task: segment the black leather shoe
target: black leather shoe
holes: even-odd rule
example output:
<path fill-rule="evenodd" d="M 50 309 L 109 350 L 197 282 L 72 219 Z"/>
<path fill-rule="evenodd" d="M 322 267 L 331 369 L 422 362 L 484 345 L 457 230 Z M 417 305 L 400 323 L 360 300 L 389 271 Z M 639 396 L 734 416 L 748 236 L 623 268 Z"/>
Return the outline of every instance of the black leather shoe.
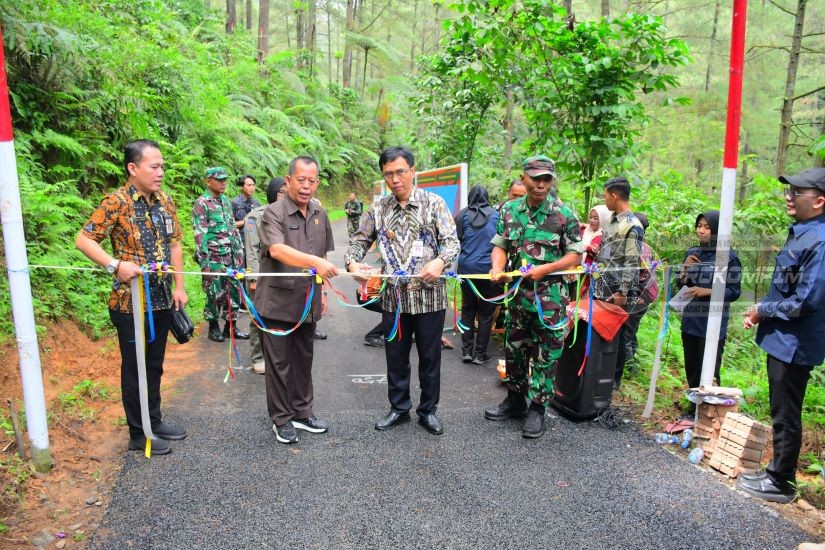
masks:
<path fill-rule="evenodd" d="M 484 413 L 486 419 L 494 421 L 500 421 L 512 418 L 523 418 L 527 412 L 527 406 L 523 396 L 513 391 L 508 391 L 508 395 L 503 402 L 496 406 L 485 410 Z"/>
<path fill-rule="evenodd" d="M 214 325 L 210 324 L 208 336 L 209 339 L 216 342 L 224 342 L 225 338 L 217 324 Z"/>
<path fill-rule="evenodd" d="M 796 498 L 796 493 L 790 485 L 780 486 L 768 476 L 757 479 L 752 479 L 740 478 L 737 483 L 737 487 L 752 496 L 776 503 L 787 504 L 793 502 Z"/>
<path fill-rule="evenodd" d="M 400 412 L 390 411 L 387 415 L 378 421 L 375 425 L 375 429 L 379 431 L 385 431 L 393 428 L 398 425 L 409 422 L 410 418 L 409 412 Z"/>
<path fill-rule="evenodd" d="M 483 365 L 485 364 L 490 360 L 490 356 L 485 354 L 486 355 L 478 355 L 473 358 L 472 359 L 472 363 L 476 365 Z"/>
<path fill-rule="evenodd" d="M 151 455 L 163 455 L 171 452 L 170 444 L 165 439 L 156 439 L 152 441 L 151 448 Z M 128 449 L 131 451 L 139 451 L 144 452 L 146 444 L 146 439 L 143 435 L 137 438 L 131 438 L 129 444 Z"/>
<path fill-rule="evenodd" d="M 316 330 L 314 336 L 315 340 L 326 340 L 327 338 L 327 334 Z"/>
<path fill-rule="evenodd" d="M 767 472 L 763 470 L 758 472 L 750 473 L 744 473 L 740 474 L 740 479 L 745 479 L 750 481 L 762 479 L 767 476 Z"/>
<path fill-rule="evenodd" d="M 162 423 L 152 429 L 153 433 L 160 438 L 167 440 L 184 440 L 187 436 L 187 432 L 184 428 L 163 423 Z"/>
<path fill-rule="evenodd" d="M 539 438 L 544 434 L 545 428 L 545 424 L 544 407 L 540 407 L 532 405 L 527 411 L 527 415 L 522 428 L 522 436 L 526 438 Z"/>
<path fill-rule="evenodd" d="M 473 355 L 468 353 L 462 353 L 462 362 L 466 364 L 468 364 L 473 362 Z"/>
<path fill-rule="evenodd" d="M 366 337 L 363 345 L 374 347 L 384 347 L 385 343 L 383 337 Z"/>
<path fill-rule="evenodd" d="M 419 416 L 418 423 L 426 429 L 430 433 L 434 435 L 438 435 L 443 434 L 444 430 L 442 425 L 440 421 L 437 417 L 435 413 L 431 413 L 424 416 Z"/>

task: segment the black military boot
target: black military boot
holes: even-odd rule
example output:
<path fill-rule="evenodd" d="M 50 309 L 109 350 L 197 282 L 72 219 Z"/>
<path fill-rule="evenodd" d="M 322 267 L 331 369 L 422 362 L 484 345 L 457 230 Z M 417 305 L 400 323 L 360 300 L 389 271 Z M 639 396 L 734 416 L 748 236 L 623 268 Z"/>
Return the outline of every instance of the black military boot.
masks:
<path fill-rule="evenodd" d="M 217 321 L 209 321 L 209 331 L 208 336 L 210 340 L 217 342 L 224 342 L 225 340 L 224 336 L 221 331 L 219 325 Z"/>
<path fill-rule="evenodd" d="M 535 403 L 531 402 L 522 429 L 522 436 L 526 438 L 539 438 L 544 434 L 545 428 L 545 409 L 544 405 L 539 405 Z"/>
<path fill-rule="evenodd" d="M 235 339 L 240 340 L 246 340 L 250 338 L 249 334 L 240 330 L 235 323 L 234 327 L 234 335 Z M 227 320 L 223 330 L 223 335 L 224 339 L 230 338 L 230 325 Z"/>
<path fill-rule="evenodd" d="M 527 413 L 527 406 L 525 401 L 525 397 L 521 394 L 512 390 L 508 390 L 508 394 L 502 403 L 494 407 L 486 409 L 484 413 L 486 419 L 496 421 L 504 420 L 510 418 L 521 418 Z"/>

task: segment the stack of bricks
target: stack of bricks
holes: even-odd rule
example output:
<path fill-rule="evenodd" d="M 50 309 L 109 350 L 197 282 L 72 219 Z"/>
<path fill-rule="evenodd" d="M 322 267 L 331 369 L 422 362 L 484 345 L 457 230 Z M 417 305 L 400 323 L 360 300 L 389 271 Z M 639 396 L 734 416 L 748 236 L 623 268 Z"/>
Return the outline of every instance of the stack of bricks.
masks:
<path fill-rule="evenodd" d="M 703 403 L 698 406 L 699 412 L 698 420 L 694 428 L 694 436 L 702 447 L 706 457 L 710 457 L 715 449 L 725 418 L 728 413 L 736 413 L 738 410 L 738 404 L 729 406 L 723 405 L 716 405 Z"/>
<path fill-rule="evenodd" d="M 731 477 L 736 477 L 741 473 L 754 473 L 758 468 L 771 433 L 770 428 L 742 414 L 736 413 L 729 413 L 725 416 L 715 448 L 709 461 L 709 465 L 715 469 Z"/>

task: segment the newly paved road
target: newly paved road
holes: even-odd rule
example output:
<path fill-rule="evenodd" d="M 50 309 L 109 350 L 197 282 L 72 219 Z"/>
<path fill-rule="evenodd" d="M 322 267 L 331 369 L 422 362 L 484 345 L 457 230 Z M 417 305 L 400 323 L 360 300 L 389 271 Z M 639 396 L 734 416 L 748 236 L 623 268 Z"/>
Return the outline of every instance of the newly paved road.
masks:
<path fill-rule="evenodd" d="M 223 384 L 227 348 L 197 336 L 202 361 L 165 401 L 166 419 L 187 426 L 190 437 L 174 444 L 172 454 L 147 460 L 137 452 L 128 454 L 100 529 L 90 542 L 90 548 L 475 548 L 795 548 L 805 535 L 771 510 L 719 482 L 714 476 L 665 451 L 632 429 L 610 431 L 593 422 L 574 423 L 550 414 L 548 434 L 538 440 L 523 440 L 517 421 L 494 423 L 483 419 L 482 408 L 504 397 L 493 368 L 461 364 L 458 351 L 444 351 L 440 415 L 447 433 L 433 437 L 413 422 L 382 434 L 373 429 L 374 422 L 387 411 L 384 350 L 362 346 L 362 335 L 377 322 L 377 314 L 333 305 L 321 326 L 330 339 L 316 342 L 314 372 L 317 415 L 331 422 L 330 432 L 319 436 L 299 432 L 300 442 L 292 447 L 277 443 L 266 414 L 263 376 L 240 370 L 235 381 Z M 355 284 L 343 276 L 336 285 L 352 296 Z M 345 243 L 345 225 L 335 224 L 336 242 Z M 343 243 L 331 257 L 337 265 L 342 265 Z M 248 350 L 244 345 L 241 356 L 248 365 Z"/>

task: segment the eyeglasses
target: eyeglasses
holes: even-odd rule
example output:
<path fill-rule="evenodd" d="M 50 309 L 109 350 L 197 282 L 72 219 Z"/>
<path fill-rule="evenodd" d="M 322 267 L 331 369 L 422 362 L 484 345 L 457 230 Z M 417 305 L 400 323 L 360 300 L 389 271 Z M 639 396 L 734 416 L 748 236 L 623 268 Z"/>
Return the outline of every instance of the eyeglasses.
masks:
<path fill-rule="evenodd" d="M 298 177 L 300 178 L 295 178 L 295 180 L 299 185 L 303 185 L 307 183 L 311 185 L 313 185 L 318 184 L 320 180 L 317 178 L 312 178 Z"/>
<path fill-rule="evenodd" d="M 395 177 L 402 178 L 412 170 L 409 169 L 397 169 L 399 170 L 383 172 L 383 178 L 387 181 L 391 181 L 395 179 Z"/>
<path fill-rule="evenodd" d="M 815 196 L 798 190 L 797 190 L 790 186 L 783 187 L 783 195 L 788 198 L 804 196 Z"/>

